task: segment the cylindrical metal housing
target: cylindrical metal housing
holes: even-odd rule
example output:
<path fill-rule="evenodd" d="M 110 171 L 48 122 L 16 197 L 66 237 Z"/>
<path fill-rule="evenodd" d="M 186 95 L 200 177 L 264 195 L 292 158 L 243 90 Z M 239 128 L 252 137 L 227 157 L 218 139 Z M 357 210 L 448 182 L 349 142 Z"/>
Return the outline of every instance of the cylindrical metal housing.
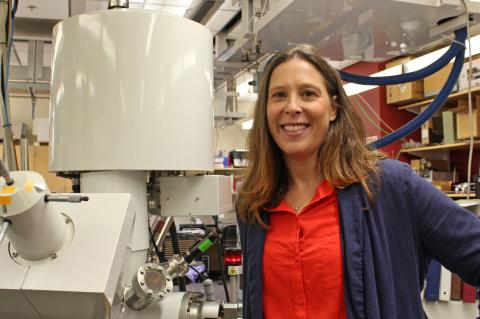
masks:
<path fill-rule="evenodd" d="M 173 291 L 173 284 L 172 279 L 160 264 L 149 263 L 140 267 L 137 273 L 132 280 L 132 286 L 126 293 L 126 298 L 125 300 L 128 306 L 133 310 L 139 311 L 153 302 L 159 301 L 167 297 Z"/>
<path fill-rule="evenodd" d="M 185 18 L 153 11 L 130 9 L 126 10 L 108 10 L 73 16 L 57 24 L 54 29 L 50 118 L 50 171 L 139 170 L 213 170 L 213 83 L 212 34 L 206 27 Z"/>
<path fill-rule="evenodd" d="M 129 0 L 109 0 L 108 3 L 108 9 L 121 8 L 128 8 L 129 6 Z"/>
<path fill-rule="evenodd" d="M 26 171 L 10 172 L 15 184 L 7 186 L 4 180 L 0 180 L 0 202 L 5 209 L 0 213 L 2 217 L 7 218 L 12 222 L 11 226 L 7 229 L 7 236 L 16 252 L 18 256 L 26 260 L 35 261 L 42 260 L 48 258 L 61 249 L 65 244 L 67 240 L 67 228 L 65 221 L 60 212 L 56 211 L 52 205 L 45 202 L 43 197 L 50 192 L 42 176 L 36 172 Z"/>
<path fill-rule="evenodd" d="M 221 304 L 220 302 L 212 302 L 208 301 L 201 303 L 191 303 L 189 310 L 189 319 L 212 319 L 221 318 Z"/>
<path fill-rule="evenodd" d="M 216 298 L 215 293 L 215 289 L 213 285 L 213 281 L 211 279 L 207 279 L 203 281 L 203 285 L 205 293 L 206 299 L 208 301 L 215 301 Z"/>

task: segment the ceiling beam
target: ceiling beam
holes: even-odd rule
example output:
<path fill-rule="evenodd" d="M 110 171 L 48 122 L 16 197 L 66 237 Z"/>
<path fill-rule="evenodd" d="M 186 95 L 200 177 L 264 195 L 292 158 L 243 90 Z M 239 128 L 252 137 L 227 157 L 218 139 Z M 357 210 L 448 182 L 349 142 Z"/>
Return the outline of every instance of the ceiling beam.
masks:
<path fill-rule="evenodd" d="M 190 19 L 205 25 L 212 17 L 223 4 L 226 0 L 201 0 L 198 4 L 193 7 L 187 12 L 186 17 Z"/>

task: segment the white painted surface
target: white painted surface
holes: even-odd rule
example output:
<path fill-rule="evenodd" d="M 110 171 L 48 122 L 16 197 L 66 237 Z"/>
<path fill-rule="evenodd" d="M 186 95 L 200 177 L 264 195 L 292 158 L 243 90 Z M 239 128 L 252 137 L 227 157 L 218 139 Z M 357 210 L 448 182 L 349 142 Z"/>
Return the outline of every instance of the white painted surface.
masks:
<path fill-rule="evenodd" d="M 130 9 L 104 11 L 84 14 L 70 18 L 58 24 L 54 30 L 51 99 L 50 169 L 54 171 L 128 170 L 213 170 L 213 144 L 212 35 L 206 27 L 185 18 L 149 11 Z"/>
<path fill-rule="evenodd" d="M 478 317 L 479 313 L 478 306 L 478 302 L 474 303 L 465 303 L 461 301 L 437 301 L 435 302 L 424 302 L 424 308 L 429 318 L 434 319 L 473 319 Z"/>
<path fill-rule="evenodd" d="M 161 211 L 161 216 L 213 216 L 233 210 L 232 195 L 232 182 L 230 176 L 206 175 L 207 176 L 160 177 L 160 185 L 161 193 L 160 197 Z"/>
<path fill-rule="evenodd" d="M 148 214 L 147 205 L 146 172 L 140 171 L 102 171 L 94 172 L 82 173 L 80 181 L 81 188 L 81 192 L 94 193 L 129 193 L 132 197 L 132 204 L 135 210 L 135 219 L 132 236 L 129 246 L 132 251 L 144 250 L 145 254 L 142 258 L 143 262 L 145 260 L 146 252 L 149 246 Z"/>
<path fill-rule="evenodd" d="M 19 1 L 16 16 L 20 18 L 48 19 L 57 20 L 64 19 L 68 17 L 68 0 L 25 0 L 23 1 Z"/>
<path fill-rule="evenodd" d="M 7 245 L 0 246 L 0 269 L 9 271 L 0 273 L 0 295 L 8 297 L 0 300 L 0 318 L 13 318 L 10 311 L 16 307 L 20 307 L 27 300 L 41 317 L 50 319 L 63 318 L 85 319 L 90 318 L 105 318 L 105 313 L 109 311 L 113 301 L 115 289 L 121 273 L 134 216 L 134 211 L 128 194 L 84 194 L 89 196 L 90 200 L 79 204 L 65 203 L 48 203 L 57 210 L 69 216 L 75 228 L 75 235 L 69 246 L 55 259 L 45 262 L 32 265 L 26 273 L 26 267 L 14 263 L 8 254 Z M 31 319 L 40 317 L 33 313 L 24 314 L 28 308 L 17 310 L 14 318 Z M 7 306 L 3 304 L 3 300 L 10 300 L 17 303 Z M 17 298 L 20 286 L 24 298 Z"/>

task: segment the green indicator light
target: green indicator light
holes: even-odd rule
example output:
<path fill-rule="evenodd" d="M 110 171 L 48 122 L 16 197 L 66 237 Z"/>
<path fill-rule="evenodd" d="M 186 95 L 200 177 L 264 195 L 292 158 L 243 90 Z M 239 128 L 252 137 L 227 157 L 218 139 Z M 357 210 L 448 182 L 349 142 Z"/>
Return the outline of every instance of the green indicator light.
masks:
<path fill-rule="evenodd" d="M 202 253 L 209 249 L 212 245 L 213 247 L 213 243 L 210 239 L 206 239 L 203 243 L 200 244 L 198 248 Z"/>

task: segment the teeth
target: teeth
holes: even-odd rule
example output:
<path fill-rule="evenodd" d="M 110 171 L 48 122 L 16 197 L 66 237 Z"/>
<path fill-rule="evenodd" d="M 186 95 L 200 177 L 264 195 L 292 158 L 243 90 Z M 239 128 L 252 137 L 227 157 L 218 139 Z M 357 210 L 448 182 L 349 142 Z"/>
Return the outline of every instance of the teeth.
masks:
<path fill-rule="evenodd" d="M 308 126 L 305 124 L 298 124 L 296 125 L 284 125 L 283 127 L 286 131 L 293 132 L 301 130 L 306 128 Z"/>

